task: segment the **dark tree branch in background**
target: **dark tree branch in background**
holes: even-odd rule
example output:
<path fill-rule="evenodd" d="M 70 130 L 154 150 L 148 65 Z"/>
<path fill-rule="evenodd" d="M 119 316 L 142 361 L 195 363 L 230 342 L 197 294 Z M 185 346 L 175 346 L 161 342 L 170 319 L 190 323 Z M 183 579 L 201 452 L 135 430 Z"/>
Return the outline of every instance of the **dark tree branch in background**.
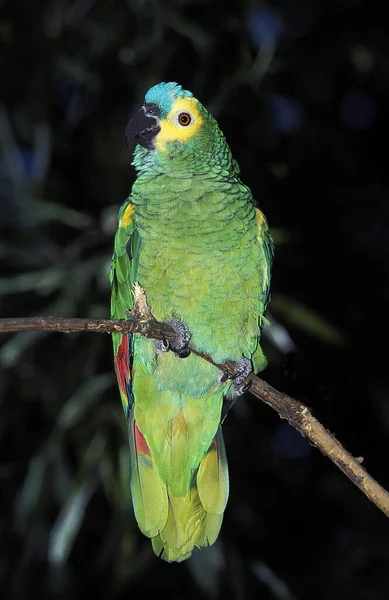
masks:
<path fill-rule="evenodd" d="M 250 392 L 256 397 L 278 412 L 281 418 L 285 419 L 304 436 L 308 438 L 324 455 L 331 459 L 340 470 L 387 516 L 389 516 L 389 493 L 375 481 L 361 465 L 360 459 L 354 458 L 336 439 L 333 435 L 326 430 L 305 405 L 289 396 L 278 391 L 261 379 L 254 375 L 250 375 L 246 380 L 251 382 Z M 65 333 L 80 332 L 84 331 L 102 333 L 137 333 L 146 337 L 160 340 L 164 338 L 173 343 L 176 333 L 166 324 L 157 322 L 148 312 L 135 309 L 129 313 L 128 321 L 69 318 L 38 318 L 0 319 L 0 333 L 24 331 L 52 331 Z M 193 353 L 200 356 L 226 373 L 231 377 L 234 373 L 234 362 L 228 362 L 221 364 L 216 364 L 209 355 L 190 349 Z"/>

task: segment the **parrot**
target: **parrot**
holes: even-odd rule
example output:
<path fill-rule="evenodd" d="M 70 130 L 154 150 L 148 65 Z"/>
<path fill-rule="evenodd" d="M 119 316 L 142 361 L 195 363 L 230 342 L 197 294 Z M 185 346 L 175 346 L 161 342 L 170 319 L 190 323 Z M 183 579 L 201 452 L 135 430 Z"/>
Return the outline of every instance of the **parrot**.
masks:
<path fill-rule="evenodd" d="M 136 175 L 131 192 L 119 211 L 110 276 L 111 288 L 111 318 L 126 320 L 135 304 L 134 285 L 140 285 L 155 320 L 169 324 L 175 334 L 175 342 L 149 339 L 139 334 L 112 333 L 116 377 L 128 428 L 130 459 L 130 487 L 135 518 L 142 533 L 150 539 L 155 554 L 170 563 L 188 559 L 194 549 L 212 545 L 218 537 L 229 494 L 228 468 L 221 426 L 228 411 L 237 397 L 247 390 L 248 374 L 261 372 L 268 363 L 259 342 L 270 295 L 270 281 L 273 256 L 273 242 L 265 216 L 255 204 L 250 189 L 240 180 L 240 169 L 215 119 L 192 93 L 175 82 L 162 82 L 150 88 L 141 107 L 130 120 L 125 131 L 127 147 L 135 140 L 133 159 Z M 234 361 L 235 373 L 229 378 L 219 367 L 225 361 Z M 212 364 L 194 352 L 207 353 L 216 364 Z"/>

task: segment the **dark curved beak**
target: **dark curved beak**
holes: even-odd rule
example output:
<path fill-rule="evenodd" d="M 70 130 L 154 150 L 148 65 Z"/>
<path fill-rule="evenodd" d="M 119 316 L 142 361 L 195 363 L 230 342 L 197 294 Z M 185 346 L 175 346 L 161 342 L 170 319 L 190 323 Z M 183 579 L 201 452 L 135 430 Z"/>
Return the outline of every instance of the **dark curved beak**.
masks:
<path fill-rule="evenodd" d="M 148 149 L 154 148 L 154 139 L 160 130 L 159 120 L 161 115 L 159 107 L 153 103 L 146 103 L 132 118 L 129 122 L 125 130 L 125 136 L 127 145 L 128 147 L 133 139 L 144 147 Z"/>

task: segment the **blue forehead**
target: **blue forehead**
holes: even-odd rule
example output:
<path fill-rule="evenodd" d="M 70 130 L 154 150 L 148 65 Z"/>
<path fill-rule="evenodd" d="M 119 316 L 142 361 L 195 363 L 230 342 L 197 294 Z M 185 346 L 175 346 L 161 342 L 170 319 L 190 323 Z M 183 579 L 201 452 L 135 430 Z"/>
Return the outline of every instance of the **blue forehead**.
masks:
<path fill-rule="evenodd" d="M 154 103 L 158 105 L 164 116 L 170 112 L 174 101 L 178 98 L 193 97 L 193 94 L 189 91 L 183 89 L 181 85 L 174 82 L 170 82 L 166 83 L 162 82 L 149 89 L 145 96 L 145 103 Z"/>

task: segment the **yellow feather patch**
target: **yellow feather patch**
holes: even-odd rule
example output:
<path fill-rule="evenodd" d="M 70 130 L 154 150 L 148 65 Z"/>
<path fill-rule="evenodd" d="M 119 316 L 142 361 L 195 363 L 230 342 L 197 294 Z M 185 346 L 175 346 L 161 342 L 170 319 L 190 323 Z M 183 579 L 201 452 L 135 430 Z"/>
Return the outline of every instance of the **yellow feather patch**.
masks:
<path fill-rule="evenodd" d="M 199 132 L 202 126 L 203 122 L 198 106 L 198 101 L 194 98 L 179 98 L 174 101 L 173 106 L 166 119 L 161 119 L 160 124 L 161 130 L 156 137 L 155 147 L 162 152 L 167 150 L 166 143 L 174 141 L 187 141 Z M 192 118 L 191 123 L 187 126 L 180 125 L 176 117 L 179 112 L 188 112 Z"/>
<path fill-rule="evenodd" d="M 263 213 L 257 208 L 255 208 L 256 212 L 256 216 L 258 232 L 257 239 L 260 244 L 262 244 L 264 236 L 264 229 L 267 222 L 265 217 Z M 262 286 L 265 292 L 270 284 L 270 269 L 266 268 L 263 271 L 263 281 Z M 270 325 L 269 321 L 262 315 L 260 315 L 260 323 Z"/>
<path fill-rule="evenodd" d="M 260 235 L 262 232 L 262 227 L 266 220 L 264 214 L 257 208 L 255 209 L 256 211 L 257 224 L 259 231 L 260 229 Z"/>
<path fill-rule="evenodd" d="M 134 212 L 134 205 L 130 202 L 124 211 L 122 216 L 119 222 L 119 227 L 124 228 L 128 227 L 131 224 L 132 220 L 132 216 Z"/>

